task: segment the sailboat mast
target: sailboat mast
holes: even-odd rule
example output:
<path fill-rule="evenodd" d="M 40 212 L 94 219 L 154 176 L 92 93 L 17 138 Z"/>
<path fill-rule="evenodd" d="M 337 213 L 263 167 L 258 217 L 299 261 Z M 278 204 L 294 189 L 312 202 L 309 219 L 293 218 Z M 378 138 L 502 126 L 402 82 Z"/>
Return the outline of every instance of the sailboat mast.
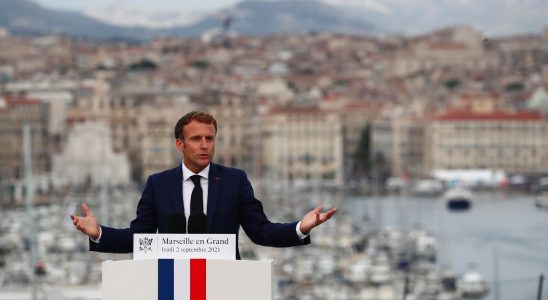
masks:
<path fill-rule="evenodd" d="M 34 198 L 34 185 L 32 173 L 32 163 L 31 140 L 31 129 L 29 124 L 24 124 L 22 132 L 23 136 L 23 156 L 24 170 L 26 189 L 26 208 L 29 222 L 28 227 L 28 235 L 30 252 L 31 256 L 30 261 L 31 274 L 32 292 L 32 299 L 37 300 L 37 286 L 35 271 L 35 267 L 37 259 L 36 257 L 35 236 L 36 236 L 34 224 L 35 223 L 34 216 L 33 202 Z"/>

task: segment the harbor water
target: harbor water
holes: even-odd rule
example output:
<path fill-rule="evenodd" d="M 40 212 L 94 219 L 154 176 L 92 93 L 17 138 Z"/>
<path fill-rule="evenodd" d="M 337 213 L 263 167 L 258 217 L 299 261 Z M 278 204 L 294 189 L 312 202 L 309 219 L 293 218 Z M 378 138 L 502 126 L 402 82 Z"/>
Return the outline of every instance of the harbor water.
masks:
<path fill-rule="evenodd" d="M 517 300 L 536 299 L 540 274 L 548 275 L 548 210 L 537 209 L 534 204 L 534 197 L 529 195 L 510 195 L 496 192 L 475 195 L 471 209 L 457 212 L 448 210 L 445 201 L 442 197 L 426 198 L 398 195 L 375 197 L 361 197 L 350 200 L 349 206 L 354 222 L 366 222 L 378 228 L 393 227 L 404 232 L 418 229 L 427 230 L 437 238 L 437 267 L 450 269 L 460 274 L 472 270 L 477 271 L 488 281 L 490 292 L 484 299 L 495 300 Z"/>

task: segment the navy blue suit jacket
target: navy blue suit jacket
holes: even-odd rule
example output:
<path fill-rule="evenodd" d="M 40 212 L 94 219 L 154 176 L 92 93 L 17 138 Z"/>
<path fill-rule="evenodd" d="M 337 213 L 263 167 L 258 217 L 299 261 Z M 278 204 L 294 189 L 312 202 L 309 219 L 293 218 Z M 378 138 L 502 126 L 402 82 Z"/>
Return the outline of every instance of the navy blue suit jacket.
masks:
<path fill-rule="evenodd" d="M 297 222 L 287 223 L 273 223 L 269 221 L 264 212 L 261 202 L 255 198 L 252 187 L 245 173 L 241 170 L 225 167 L 211 162 L 209 171 L 208 186 L 207 215 L 208 233 L 231 234 L 236 234 L 237 240 L 240 226 L 254 243 L 265 246 L 280 247 L 285 247 L 310 244 L 310 237 L 300 240 L 296 232 Z M 133 251 L 133 233 L 168 233 L 168 223 L 171 215 L 175 213 L 184 214 L 182 194 L 182 182 L 183 178 L 181 164 L 177 167 L 149 176 L 137 208 L 137 216 L 126 229 L 118 229 L 105 226 L 101 226 L 102 232 L 100 243 L 90 242 L 90 251 L 116 253 L 129 253 Z M 238 248 L 236 257 L 240 258 Z"/>

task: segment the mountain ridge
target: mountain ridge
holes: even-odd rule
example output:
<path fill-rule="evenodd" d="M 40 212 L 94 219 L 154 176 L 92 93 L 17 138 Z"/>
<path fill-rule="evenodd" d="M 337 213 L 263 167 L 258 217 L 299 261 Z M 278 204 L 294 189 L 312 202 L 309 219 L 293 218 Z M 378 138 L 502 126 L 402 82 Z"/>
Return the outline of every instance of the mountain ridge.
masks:
<path fill-rule="evenodd" d="M 27 0 L 1 0 L 0 5 L 0 26 L 7 28 L 12 33 L 18 35 L 36 35 L 55 34 L 102 39 L 123 38 L 145 40 L 158 36 L 171 35 L 185 37 L 199 36 L 209 30 L 222 28 L 222 16 L 231 18 L 231 31 L 239 35 L 248 35 L 257 36 L 281 33 L 298 33 L 314 31 L 324 31 L 340 33 L 363 34 L 368 34 L 376 30 L 374 25 L 355 17 L 349 16 L 336 7 L 313 0 L 290 0 L 266 2 L 262 1 L 247 1 L 241 2 L 232 7 L 206 17 L 188 26 L 177 26 L 170 28 L 154 28 L 116 26 L 102 22 L 87 16 L 83 13 L 50 9 Z"/>

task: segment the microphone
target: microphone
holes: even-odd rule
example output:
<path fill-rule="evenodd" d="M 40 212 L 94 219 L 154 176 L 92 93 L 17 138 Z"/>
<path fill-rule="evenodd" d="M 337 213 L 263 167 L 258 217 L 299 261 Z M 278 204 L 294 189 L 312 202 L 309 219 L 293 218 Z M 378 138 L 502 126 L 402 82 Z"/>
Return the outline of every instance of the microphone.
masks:
<path fill-rule="evenodd" d="M 206 215 L 202 212 L 196 212 L 190 214 L 188 222 L 188 233 L 207 233 L 207 219 Z"/>
<path fill-rule="evenodd" d="M 170 216 L 168 226 L 168 233 L 186 233 L 186 219 L 184 215 L 183 214 L 175 213 Z"/>

